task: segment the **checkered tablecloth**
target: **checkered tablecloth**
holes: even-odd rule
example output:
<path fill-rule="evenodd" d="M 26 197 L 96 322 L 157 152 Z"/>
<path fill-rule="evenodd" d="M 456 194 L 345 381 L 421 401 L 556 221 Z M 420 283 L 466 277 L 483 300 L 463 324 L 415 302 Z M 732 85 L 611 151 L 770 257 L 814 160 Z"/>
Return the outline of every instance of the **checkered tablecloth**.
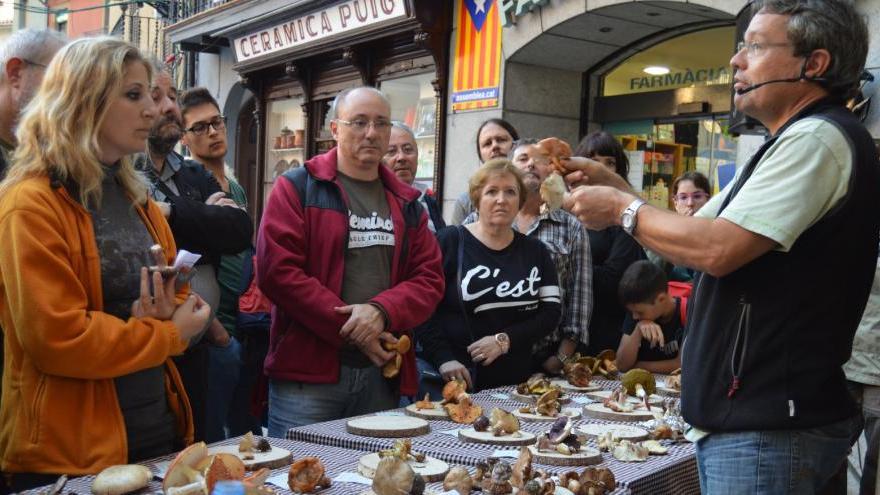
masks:
<path fill-rule="evenodd" d="M 309 455 L 319 457 L 327 468 L 328 477 L 334 478 L 344 472 L 356 473 L 358 461 L 365 454 L 391 447 L 395 439 L 358 436 L 347 432 L 345 426 L 348 418 L 290 429 L 286 439 L 269 438 L 271 445 L 290 450 L 295 459 Z M 616 460 L 608 453 L 603 453 L 603 461 L 599 466 L 611 468 L 619 485 L 613 494 L 699 494 L 699 486 L 693 444 L 669 444 L 669 453 L 664 456 L 652 456 L 644 463 L 624 463 Z M 501 450 L 511 450 L 503 446 L 461 442 L 456 431 L 464 426 L 450 421 L 430 420 L 431 433 L 412 438 L 414 449 L 451 464 L 470 467 Z M 495 406 L 511 411 L 522 406 L 522 402 L 509 397 L 514 387 L 504 387 L 473 394 L 474 399 L 487 413 Z M 361 495 L 368 487 L 353 483 L 334 483 L 332 487 L 321 491 L 319 495 Z M 94 476 L 70 479 L 62 493 L 89 494 Z M 549 428 L 549 423 L 521 421 L 522 430 L 540 435 Z M 280 475 L 277 492 L 285 495 L 290 493 L 285 482 L 288 467 L 273 470 L 272 477 Z M 168 456 L 145 463 L 157 474 L 173 456 Z M 564 407 L 577 407 L 588 401 L 584 394 L 569 394 L 574 400 Z M 536 468 L 555 474 L 571 469 L 535 464 Z M 145 493 L 161 493 L 161 481 L 156 477 Z M 615 424 L 609 421 L 582 418 L 575 421 L 575 426 L 590 423 Z M 603 380 L 593 380 L 605 389 L 614 388 L 618 382 Z M 442 492 L 442 483 L 433 483 L 427 488 L 434 493 Z M 397 409 L 379 414 L 402 415 L 404 409 Z M 237 444 L 238 439 L 232 439 L 215 445 Z M 25 493 L 34 494 L 45 492 L 49 486 Z M 594 441 L 588 444 L 595 448 Z"/>

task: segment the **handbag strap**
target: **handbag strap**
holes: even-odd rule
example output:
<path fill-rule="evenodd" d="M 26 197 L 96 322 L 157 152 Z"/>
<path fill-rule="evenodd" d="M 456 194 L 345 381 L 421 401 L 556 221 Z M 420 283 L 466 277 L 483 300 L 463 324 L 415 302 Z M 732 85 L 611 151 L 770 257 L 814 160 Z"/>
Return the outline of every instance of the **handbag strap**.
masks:
<path fill-rule="evenodd" d="M 471 328 L 470 321 L 463 297 L 463 291 L 462 287 L 463 275 L 464 245 L 465 239 L 464 226 L 460 225 L 457 226 L 458 234 L 457 285 L 458 299 L 466 330 L 472 342 L 474 341 L 474 336 Z"/>

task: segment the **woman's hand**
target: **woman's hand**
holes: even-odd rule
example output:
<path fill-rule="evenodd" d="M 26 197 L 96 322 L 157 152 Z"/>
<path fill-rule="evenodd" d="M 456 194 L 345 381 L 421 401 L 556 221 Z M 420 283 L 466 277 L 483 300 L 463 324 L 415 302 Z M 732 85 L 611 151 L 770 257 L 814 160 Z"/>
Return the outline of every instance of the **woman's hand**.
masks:
<path fill-rule="evenodd" d="M 176 308 L 171 318 L 172 321 L 178 329 L 180 338 L 187 341 L 200 333 L 206 326 L 211 315 L 211 307 L 201 297 L 193 293 L 187 298 L 185 302 Z"/>
<path fill-rule="evenodd" d="M 488 366 L 504 353 L 501 347 L 494 335 L 484 337 L 469 345 L 467 349 L 474 363 L 478 363 L 484 366 Z"/>
<path fill-rule="evenodd" d="M 150 317 L 162 320 L 167 320 L 171 318 L 176 308 L 175 298 L 176 294 L 175 286 L 176 275 L 165 280 L 158 271 L 152 273 L 152 283 L 153 289 L 151 294 L 149 279 L 150 275 L 147 267 L 141 267 L 140 297 L 132 303 L 131 315 L 137 318 Z"/>
<path fill-rule="evenodd" d="M 458 361 L 454 360 L 443 363 L 439 368 L 439 371 L 444 380 L 449 381 L 456 380 L 464 381 L 467 385 L 467 389 L 473 389 L 472 379 L 467 368 Z"/>

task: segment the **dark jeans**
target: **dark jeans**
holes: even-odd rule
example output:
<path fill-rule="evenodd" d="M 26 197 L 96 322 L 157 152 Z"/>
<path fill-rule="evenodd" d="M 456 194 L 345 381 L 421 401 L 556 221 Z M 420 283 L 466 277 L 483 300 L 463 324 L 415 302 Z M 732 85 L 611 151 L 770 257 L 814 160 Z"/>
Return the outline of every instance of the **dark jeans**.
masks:
<path fill-rule="evenodd" d="M 853 397 L 860 406 L 863 421 L 862 426 L 853 436 L 852 443 L 857 442 L 862 430 L 865 434 L 867 448 L 862 469 L 859 495 L 872 495 L 876 494 L 877 481 L 878 456 L 880 456 L 880 386 L 865 385 L 860 383 L 849 381 L 848 386 Z"/>
<path fill-rule="evenodd" d="M 184 355 L 173 357 L 174 362 L 179 372 L 192 409 L 194 428 L 194 441 L 205 441 L 207 391 L 208 381 L 208 345 L 204 340 L 185 350 Z"/>
<path fill-rule="evenodd" d="M 213 442 L 242 435 L 248 431 L 258 435 L 262 434 L 260 419 L 251 414 L 251 398 L 261 372 L 267 349 L 268 337 L 262 339 L 258 336 L 245 334 L 240 341 L 234 337 L 230 338 L 229 346 L 223 347 L 210 345 L 207 424 L 206 429 L 206 442 Z"/>

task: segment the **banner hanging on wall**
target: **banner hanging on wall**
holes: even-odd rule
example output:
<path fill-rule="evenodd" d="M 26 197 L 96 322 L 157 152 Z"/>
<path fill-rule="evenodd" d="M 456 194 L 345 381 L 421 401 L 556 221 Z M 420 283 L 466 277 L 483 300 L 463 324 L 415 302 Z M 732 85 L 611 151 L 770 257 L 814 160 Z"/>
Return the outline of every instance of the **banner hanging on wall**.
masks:
<path fill-rule="evenodd" d="M 452 95 L 453 111 L 471 110 L 497 107 L 499 100 L 501 61 L 501 25 L 497 9 L 497 0 L 457 0 L 455 17 L 457 25 L 453 55 L 454 59 L 452 85 Z"/>

